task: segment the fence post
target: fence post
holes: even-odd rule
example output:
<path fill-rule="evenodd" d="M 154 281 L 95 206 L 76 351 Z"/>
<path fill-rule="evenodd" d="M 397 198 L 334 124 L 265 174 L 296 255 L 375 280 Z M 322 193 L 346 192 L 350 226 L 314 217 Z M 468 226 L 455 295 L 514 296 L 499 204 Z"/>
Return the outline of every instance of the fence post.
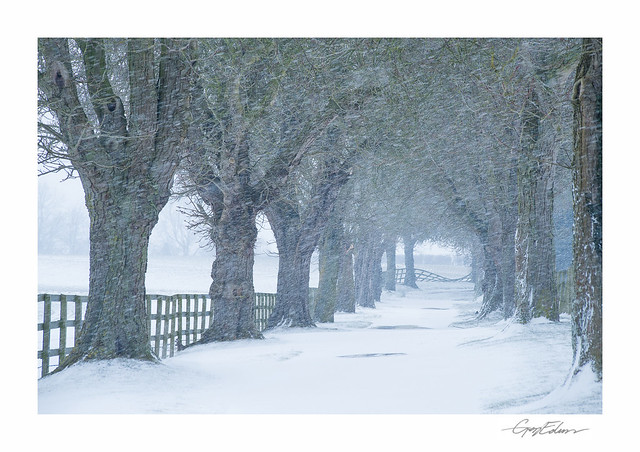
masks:
<path fill-rule="evenodd" d="M 59 325 L 60 325 L 59 348 L 58 362 L 60 366 L 60 364 L 66 355 L 67 320 L 67 299 L 66 295 L 60 295 L 60 320 Z"/>
<path fill-rule="evenodd" d="M 206 303 L 207 305 L 207 299 L 205 296 L 203 299 L 201 315 L 201 334 L 205 331 L 207 326 L 206 321 L 208 318 L 213 308 L 211 306 L 211 310 L 207 310 Z"/>
<path fill-rule="evenodd" d="M 175 343 L 176 329 L 176 297 L 173 296 L 169 297 L 171 307 L 170 321 L 169 344 L 169 356 L 172 357 L 174 356 Z"/>
<path fill-rule="evenodd" d="M 156 319 L 155 330 L 155 336 L 154 351 L 156 356 L 160 358 L 160 346 L 161 334 L 162 312 L 162 299 L 159 295 L 156 299 L 156 314 L 155 321 Z"/>
<path fill-rule="evenodd" d="M 185 344 L 182 343 L 182 331 L 183 333 L 182 324 L 182 314 L 183 316 L 182 307 L 182 295 L 177 294 L 177 340 L 181 347 Z"/>
<path fill-rule="evenodd" d="M 165 306 L 163 318 L 164 322 L 164 326 L 162 350 L 162 359 L 166 358 L 169 338 L 169 329 L 170 307 L 170 299 L 165 297 Z"/>
<path fill-rule="evenodd" d="M 193 342 L 196 342 L 198 339 L 198 327 L 199 305 L 199 297 L 196 293 L 194 296 L 194 313 L 193 311 L 194 320 L 193 325 L 194 323 L 193 334 Z"/>
<path fill-rule="evenodd" d="M 259 331 L 263 331 L 263 322 L 262 315 L 263 313 L 261 295 L 260 293 L 255 293 L 254 296 L 255 297 L 254 302 L 254 308 L 255 306 L 254 315 L 254 320 L 256 324 Z"/>
<path fill-rule="evenodd" d="M 43 330 L 43 338 L 42 361 L 42 372 L 41 376 L 46 376 L 49 372 L 50 338 L 51 309 L 51 300 L 49 294 L 44 294 L 44 307 Z"/>
<path fill-rule="evenodd" d="M 191 308 L 191 296 L 187 294 L 185 296 L 186 300 L 186 304 L 185 309 L 186 307 L 185 320 L 185 343 L 184 345 L 186 346 L 190 344 L 190 334 L 191 330 L 190 328 L 191 324 L 190 320 L 191 312 L 190 306 Z"/>

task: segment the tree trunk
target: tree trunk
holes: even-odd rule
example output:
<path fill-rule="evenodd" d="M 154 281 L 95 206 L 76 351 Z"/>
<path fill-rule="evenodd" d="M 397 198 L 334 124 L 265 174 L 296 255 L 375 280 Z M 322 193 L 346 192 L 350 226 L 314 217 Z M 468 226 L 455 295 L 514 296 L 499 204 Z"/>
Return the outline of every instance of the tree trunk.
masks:
<path fill-rule="evenodd" d="M 405 278 L 404 285 L 410 287 L 418 289 L 416 282 L 414 262 L 414 258 L 413 254 L 416 241 L 411 234 L 403 235 L 404 250 L 405 270 Z"/>
<path fill-rule="evenodd" d="M 391 238 L 390 237 L 385 240 L 384 249 L 386 257 L 386 271 L 385 275 L 384 288 L 389 291 L 396 291 L 396 242 L 395 237 Z"/>
<path fill-rule="evenodd" d="M 269 318 L 267 327 L 271 328 L 283 326 L 288 327 L 311 327 L 315 326 L 309 311 L 309 286 L 311 257 L 314 250 L 302 252 L 291 249 L 285 249 L 279 246 L 279 262 L 277 292 L 277 300 L 274 310 Z"/>
<path fill-rule="evenodd" d="M 381 240 L 375 240 L 375 237 L 370 237 L 365 240 L 361 241 L 355 252 L 354 271 L 355 275 L 354 279 L 355 285 L 355 296 L 356 304 L 363 307 L 375 308 L 375 302 L 380 300 L 381 288 L 381 267 L 380 263 L 383 251 Z"/>
<path fill-rule="evenodd" d="M 303 209 L 300 201 L 294 196 L 293 200 L 283 199 L 270 203 L 265 211 L 273 229 L 280 255 L 278 278 L 278 297 L 275 309 L 268 322 L 269 327 L 280 326 L 314 326 L 308 308 L 309 290 L 309 277 L 311 257 L 332 218 L 336 221 L 334 208 L 340 189 L 347 181 L 349 177 L 345 162 L 341 162 L 333 156 L 324 162 L 323 170 L 313 176 L 310 196 Z M 332 316 L 334 307 L 330 307 L 325 315 Z M 326 301 L 320 300 L 321 305 Z"/>
<path fill-rule="evenodd" d="M 343 245 L 343 226 L 341 221 L 331 221 L 325 232 L 319 248 L 319 282 L 315 308 L 313 314 L 314 321 L 326 323 L 334 321 L 334 314 L 337 305 L 338 289 L 337 287 L 342 257 Z"/>
<path fill-rule="evenodd" d="M 551 150 L 541 143 L 541 131 L 539 100 L 534 87 L 531 91 L 526 103 L 523 123 L 522 146 L 518 168 L 518 221 L 516 239 L 516 268 L 517 278 L 516 303 L 518 320 L 523 323 L 529 322 L 532 318 L 543 316 L 553 321 L 559 321 L 559 307 L 556 295 L 555 276 L 555 248 L 553 242 L 553 156 Z"/>
<path fill-rule="evenodd" d="M 253 280 L 254 248 L 257 238 L 256 214 L 250 203 L 245 202 L 245 197 L 241 194 L 243 186 L 240 182 L 233 193 L 230 188 L 225 195 L 225 206 L 213 231 L 216 254 L 212 267 L 212 282 L 209 293 L 212 301 L 214 316 L 211 326 L 203 333 L 200 342 L 225 341 L 249 338 L 263 338 L 255 324 L 255 300 Z"/>
<path fill-rule="evenodd" d="M 503 176 L 506 194 L 506 199 L 500 209 L 500 217 L 502 228 L 502 253 L 503 289 L 503 316 L 506 320 L 514 315 L 516 308 L 515 294 L 516 280 L 516 262 L 515 239 L 517 226 L 518 212 L 518 206 L 517 201 L 518 197 L 517 172 L 517 158 L 514 151 L 512 155 L 510 164 L 506 166 Z"/>
<path fill-rule="evenodd" d="M 516 308 L 515 297 L 516 273 L 515 246 L 515 221 L 507 224 L 502 236 L 503 242 L 502 249 L 503 255 L 502 259 L 503 289 L 502 299 L 503 315 L 505 319 L 513 317 Z"/>
<path fill-rule="evenodd" d="M 382 273 L 381 261 L 384 250 L 381 243 L 375 248 L 373 253 L 372 270 L 373 275 L 372 280 L 374 299 L 375 302 L 380 302 L 381 298 L 383 284 Z"/>
<path fill-rule="evenodd" d="M 474 244 L 471 249 L 471 278 L 474 285 L 474 292 L 477 296 L 482 294 L 482 281 L 484 277 L 483 274 L 484 261 L 485 259 L 484 254 L 480 245 Z"/>
<path fill-rule="evenodd" d="M 488 232 L 480 239 L 483 243 L 484 259 L 484 277 L 482 285 L 483 293 L 483 301 L 479 313 L 478 318 L 483 318 L 488 314 L 503 308 L 504 284 L 504 274 L 502 265 L 504 256 L 502 248 L 502 237 L 501 226 L 496 215 L 489 223 Z"/>
<path fill-rule="evenodd" d="M 311 258 L 317 241 L 314 237 L 313 231 L 309 231 L 303 227 L 298 216 L 287 202 L 276 202 L 267 207 L 266 212 L 276 239 L 279 255 L 279 262 L 277 288 L 277 300 L 275 308 L 268 320 L 268 329 L 280 326 L 293 327 L 311 327 L 315 326 L 309 311 L 309 289 L 310 267 Z"/>
<path fill-rule="evenodd" d="M 575 268 L 575 288 L 576 292 L 572 310 L 574 366 L 573 374 L 579 373 L 585 366 L 590 365 L 598 378 L 602 379 L 602 43 L 601 39 L 584 39 L 583 44 L 583 55 L 576 72 L 576 80 L 573 93 L 574 109 L 574 168 L 573 172 L 574 214 L 574 233 L 573 256 Z"/>
<path fill-rule="evenodd" d="M 151 231 L 157 220 L 157 207 L 149 206 L 148 198 L 129 193 L 121 193 L 122 185 L 91 193 L 89 208 L 91 218 L 90 235 L 90 266 L 89 301 L 83 325 L 79 335 L 77 345 L 63 363 L 63 367 L 82 359 L 110 359 L 119 357 L 149 360 L 154 359 L 150 347 L 148 326 L 146 317 L 145 280 L 148 244 Z"/>
<path fill-rule="evenodd" d="M 151 352 L 145 304 L 145 278 L 149 238 L 161 210 L 167 202 L 187 131 L 188 113 L 186 107 L 190 101 L 191 65 L 186 58 L 191 51 L 188 42 L 179 40 L 130 39 L 126 41 L 127 75 L 117 72 L 110 79 L 105 40 L 95 39 L 75 40 L 82 61 L 73 61 L 84 68 L 84 80 L 76 81 L 67 39 L 42 39 L 39 44 L 49 74 L 41 78 L 39 86 L 46 94 L 48 106 L 57 118 L 60 131 L 59 139 L 67 146 L 67 157 L 78 172 L 85 192 L 85 200 L 90 219 L 90 264 L 89 293 L 86 315 L 76 346 L 56 370 L 61 370 L 83 359 L 108 359 L 120 357 L 147 360 L 154 358 Z M 127 81 L 129 112 L 127 116 L 122 100 L 110 85 L 110 80 Z M 77 95 L 82 85 L 85 95 Z"/>
<path fill-rule="evenodd" d="M 484 276 L 482 284 L 483 300 L 479 313 L 478 318 L 483 318 L 490 313 L 500 309 L 502 302 L 502 277 L 501 273 L 496 265 L 496 260 L 490 256 L 485 259 Z M 492 253 L 490 249 L 486 249 L 485 254 L 489 255 Z"/>
<path fill-rule="evenodd" d="M 353 255 L 353 247 L 345 240 L 342 253 L 339 272 L 336 289 L 337 293 L 336 312 L 355 313 L 355 285 L 354 278 Z"/>

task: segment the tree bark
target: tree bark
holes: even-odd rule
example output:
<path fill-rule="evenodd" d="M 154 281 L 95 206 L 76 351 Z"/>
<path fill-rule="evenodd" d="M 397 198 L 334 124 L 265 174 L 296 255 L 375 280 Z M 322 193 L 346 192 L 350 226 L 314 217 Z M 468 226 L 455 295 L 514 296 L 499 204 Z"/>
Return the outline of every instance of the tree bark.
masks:
<path fill-rule="evenodd" d="M 229 160 L 220 164 L 224 169 L 219 182 L 223 189 L 217 191 L 215 183 L 210 183 L 207 190 L 201 192 L 202 199 L 210 205 L 214 214 L 214 221 L 211 227 L 212 239 L 216 248 L 216 256 L 212 266 L 210 293 L 214 314 L 213 321 L 209 328 L 203 333 L 200 342 L 225 341 L 250 338 L 263 338 L 254 322 L 255 303 L 253 277 L 254 249 L 257 238 L 256 218 L 258 209 L 254 201 L 255 195 L 250 185 L 248 140 L 246 134 L 237 135 Z"/>
<path fill-rule="evenodd" d="M 256 213 L 241 200 L 236 199 L 231 201 L 221 216 L 215 228 L 216 257 L 212 265 L 212 282 L 209 292 L 212 301 L 214 315 L 212 324 L 202 335 L 200 342 L 203 343 L 262 337 L 255 324 L 255 300 L 253 280 L 254 248 L 257 238 Z"/>
<path fill-rule="evenodd" d="M 504 255 L 502 247 L 503 243 L 501 225 L 496 214 L 488 223 L 488 231 L 479 238 L 483 242 L 484 262 L 484 276 L 482 284 L 483 296 L 483 301 L 477 318 L 483 318 L 492 312 L 503 309 L 504 284 L 503 259 Z"/>
<path fill-rule="evenodd" d="M 552 151 L 541 144 L 542 127 L 540 120 L 542 113 L 539 107 L 540 102 L 535 87 L 532 87 L 524 109 L 522 145 L 518 167 L 518 221 L 516 237 L 516 271 L 517 275 L 516 294 L 517 317 L 520 322 L 527 323 L 533 318 L 543 316 L 553 321 L 559 321 L 559 307 L 556 295 L 555 276 L 555 248 L 553 242 L 553 158 Z"/>
<path fill-rule="evenodd" d="M 471 278 L 474 285 L 474 291 L 476 295 L 482 294 L 482 286 L 484 262 L 485 257 L 481 246 L 477 244 L 474 244 L 471 249 Z"/>
<path fill-rule="evenodd" d="M 575 288 L 576 292 L 572 310 L 574 364 L 572 374 L 577 374 L 587 366 L 591 366 L 598 379 L 602 378 L 602 182 L 602 39 L 584 39 L 582 57 L 577 69 L 573 93 L 574 111 L 574 167 L 573 172 L 574 230 L 573 256 L 575 268 Z"/>
<path fill-rule="evenodd" d="M 344 243 L 342 222 L 334 218 L 325 230 L 319 249 L 319 282 L 315 308 L 313 314 L 314 321 L 326 323 L 334 321 L 334 314 L 337 305 L 338 291 L 338 283 Z"/>
<path fill-rule="evenodd" d="M 404 250 L 405 272 L 405 278 L 404 285 L 413 288 L 418 288 L 416 281 L 414 261 L 414 248 L 416 243 L 416 239 L 410 234 L 403 235 Z"/>
<path fill-rule="evenodd" d="M 358 242 L 355 252 L 354 268 L 355 298 L 356 304 L 363 307 L 375 308 L 375 302 L 380 300 L 381 290 L 381 266 L 380 264 L 383 251 L 382 241 L 374 235 Z"/>
<path fill-rule="evenodd" d="M 516 308 L 515 297 L 516 275 L 515 244 L 515 228 L 513 224 L 508 224 L 509 228 L 503 231 L 503 243 L 502 250 L 503 254 L 502 261 L 502 272 L 503 276 L 502 291 L 502 302 L 503 316 L 505 319 L 513 317 Z"/>
<path fill-rule="evenodd" d="M 315 231 L 309 231 L 302 227 L 299 216 L 295 210 L 289 203 L 283 201 L 273 203 L 265 209 L 274 234 L 279 254 L 279 262 L 277 288 L 277 300 L 274 310 L 268 320 L 267 328 L 272 328 L 281 326 L 290 327 L 311 327 L 315 326 L 309 311 L 309 286 L 311 258 L 316 245 Z"/>
<path fill-rule="evenodd" d="M 506 320 L 514 315 L 516 308 L 516 298 L 515 294 L 516 286 L 516 258 L 515 241 L 518 215 L 517 192 L 517 172 L 516 157 L 512 155 L 511 164 L 507 166 L 504 176 L 504 184 L 507 195 L 503 205 L 500 210 L 500 217 L 502 228 L 502 244 L 503 300 L 502 304 L 503 310 L 503 316 Z"/>
<path fill-rule="evenodd" d="M 343 248 L 341 256 L 340 267 L 336 287 L 337 295 L 336 308 L 336 312 L 355 313 L 355 285 L 354 278 L 353 255 L 353 246 L 345 240 L 343 243 Z"/>
<path fill-rule="evenodd" d="M 63 364 L 67 365 L 82 359 L 109 359 L 120 357 L 149 360 L 154 359 L 151 353 L 145 306 L 145 275 L 147 267 L 147 252 L 150 233 L 157 220 L 157 212 L 146 203 L 147 199 L 130 193 L 122 194 L 118 188 L 91 193 L 90 261 L 89 301 L 83 325 L 76 346 Z"/>
<path fill-rule="evenodd" d="M 331 217 L 335 215 L 334 206 L 341 188 L 348 180 L 349 174 L 346 170 L 346 163 L 330 157 L 313 183 L 309 199 L 303 209 L 297 199 L 289 200 L 282 199 L 271 203 L 266 209 L 266 213 L 274 232 L 280 256 L 278 278 L 278 297 L 275 309 L 268 322 L 268 327 L 283 326 L 315 326 L 310 316 L 308 305 L 310 261 L 311 257 L 327 227 Z M 322 304 L 333 303 L 323 299 L 323 291 L 320 291 L 318 300 L 320 304 L 319 309 L 325 311 L 324 318 L 333 317 L 333 306 L 324 308 Z"/>
<path fill-rule="evenodd" d="M 386 257 L 386 267 L 387 269 L 385 275 L 384 288 L 389 291 L 396 291 L 396 241 L 394 236 L 393 238 L 389 237 L 385 240 L 384 246 L 384 250 Z"/>

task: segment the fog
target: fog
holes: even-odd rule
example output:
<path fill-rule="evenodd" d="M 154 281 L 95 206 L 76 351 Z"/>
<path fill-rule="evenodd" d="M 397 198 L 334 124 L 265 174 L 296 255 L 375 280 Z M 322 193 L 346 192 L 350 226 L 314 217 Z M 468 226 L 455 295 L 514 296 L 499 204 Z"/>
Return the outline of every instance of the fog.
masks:
<path fill-rule="evenodd" d="M 89 217 L 84 201 L 84 192 L 79 178 L 67 178 L 65 174 L 52 173 L 38 176 L 38 255 L 66 255 L 89 256 Z M 152 233 L 149 246 L 150 260 L 155 256 L 210 256 L 213 260 L 214 252 L 201 235 L 187 228 L 185 221 L 187 217 L 178 209 L 188 207 L 185 201 L 172 199 L 160 213 L 159 221 Z M 443 264 L 448 265 L 463 265 L 464 257 L 452 248 L 431 242 L 426 241 L 416 245 L 414 252 L 415 265 Z M 259 233 L 256 249 L 256 254 L 278 255 L 274 237 L 267 220 L 261 216 L 258 221 Z M 401 242 L 397 246 L 398 264 L 403 265 L 404 249 Z"/>

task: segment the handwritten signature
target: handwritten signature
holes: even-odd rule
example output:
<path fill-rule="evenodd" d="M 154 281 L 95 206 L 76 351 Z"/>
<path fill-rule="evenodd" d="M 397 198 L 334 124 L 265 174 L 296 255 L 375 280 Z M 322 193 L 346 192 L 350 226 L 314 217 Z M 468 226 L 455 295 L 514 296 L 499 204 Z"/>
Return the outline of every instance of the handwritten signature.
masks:
<path fill-rule="evenodd" d="M 563 428 L 564 422 L 560 421 L 550 421 L 546 422 L 541 426 L 529 426 L 529 419 L 524 419 L 520 421 L 513 427 L 502 429 L 502 431 L 511 431 L 514 435 L 519 435 L 524 438 L 528 433 L 532 436 L 540 435 L 569 434 L 576 434 L 590 429 L 585 428 L 581 429 L 567 428 Z"/>

